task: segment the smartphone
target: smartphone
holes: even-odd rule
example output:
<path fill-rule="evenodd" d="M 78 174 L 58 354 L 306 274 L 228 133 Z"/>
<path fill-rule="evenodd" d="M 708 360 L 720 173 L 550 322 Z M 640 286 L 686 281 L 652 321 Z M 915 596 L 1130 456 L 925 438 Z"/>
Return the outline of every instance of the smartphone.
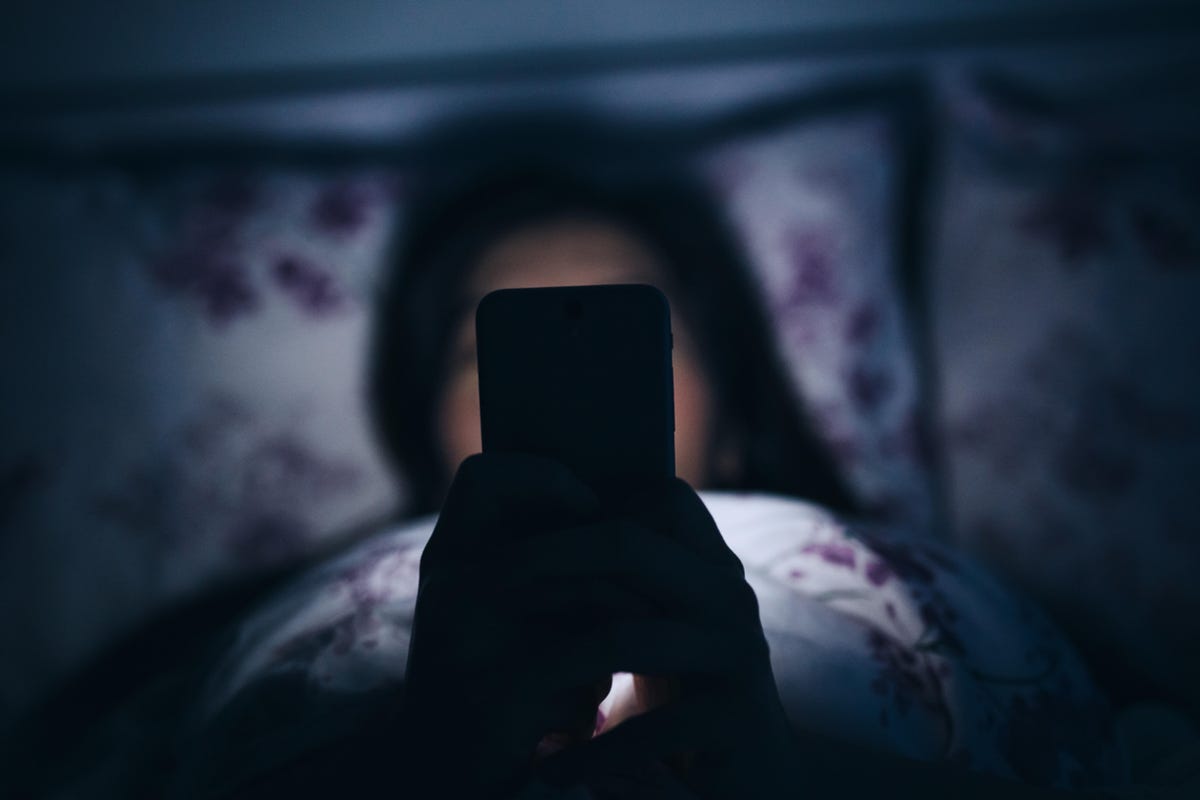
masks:
<path fill-rule="evenodd" d="M 647 284 L 621 284 L 497 290 L 484 297 L 475 311 L 482 442 L 484 452 L 519 452 L 555 458 L 565 464 L 603 498 L 616 500 L 674 477 L 674 407 L 669 304 L 660 290 Z"/>

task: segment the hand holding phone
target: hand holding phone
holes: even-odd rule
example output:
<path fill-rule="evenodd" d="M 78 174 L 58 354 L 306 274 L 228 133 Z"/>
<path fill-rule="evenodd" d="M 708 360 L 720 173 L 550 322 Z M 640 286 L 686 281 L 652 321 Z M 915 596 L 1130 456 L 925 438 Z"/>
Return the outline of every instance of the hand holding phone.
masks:
<path fill-rule="evenodd" d="M 437 780 L 456 775 L 475 795 L 521 784 L 534 776 L 564 787 L 658 759 L 702 797 L 776 797 L 792 755 L 753 592 L 702 501 L 674 472 L 673 399 L 669 311 L 662 293 L 647 285 L 614 285 L 497 291 L 483 298 L 476 315 L 483 452 L 461 464 L 424 555 L 406 678 L 412 764 Z M 598 700 L 594 690 L 616 672 L 632 672 L 660 691 L 644 712 L 591 739 Z M 469 744 L 467 771 L 456 770 L 430 745 L 445 737 Z M 533 754 L 546 735 L 566 734 L 567 748 L 540 761 Z"/>
<path fill-rule="evenodd" d="M 630 775 L 648 763 L 663 777 L 686 784 L 698 798 L 773 798 L 800 782 L 786 718 L 778 696 L 754 594 L 701 499 L 681 479 L 668 480 L 636 514 L 613 516 L 590 489 L 559 461 L 529 455 L 485 453 L 470 457 L 460 466 L 420 565 L 420 580 L 406 670 L 402 717 L 394 741 L 414 796 L 511 796 L 534 779 L 560 787 Z M 592 738 L 599 687 L 617 671 L 667 681 L 678 690 L 670 699 Z M 539 760 L 539 742 L 558 734 L 569 734 L 566 748 Z"/>

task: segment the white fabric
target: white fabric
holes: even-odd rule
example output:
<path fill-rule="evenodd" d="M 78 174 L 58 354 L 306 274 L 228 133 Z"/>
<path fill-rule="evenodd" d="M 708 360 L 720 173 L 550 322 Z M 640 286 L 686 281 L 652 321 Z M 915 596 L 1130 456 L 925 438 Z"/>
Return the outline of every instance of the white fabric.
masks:
<path fill-rule="evenodd" d="M 747 579 L 757 596 L 780 694 L 793 723 L 863 746 L 932 761 L 951 761 L 980 770 L 1037 783 L 1067 785 L 1112 784 L 1124 779 L 1126 768 L 1106 704 L 1069 646 L 1035 608 L 1012 595 L 979 568 L 925 537 L 851 527 L 809 503 L 775 497 L 705 492 L 702 497 L 727 542 L 745 565 Z M 203 716 L 214 716 L 239 693 L 272 674 L 302 672 L 310 685 L 331 693 L 361 693 L 402 680 L 416 596 L 420 555 L 435 522 L 429 518 L 381 533 L 294 584 L 241 626 L 237 643 L 218 669 L 203 705 Z M 601 711 L 607 714 L 629 697 L 629 681 L 620 677 Z"/>

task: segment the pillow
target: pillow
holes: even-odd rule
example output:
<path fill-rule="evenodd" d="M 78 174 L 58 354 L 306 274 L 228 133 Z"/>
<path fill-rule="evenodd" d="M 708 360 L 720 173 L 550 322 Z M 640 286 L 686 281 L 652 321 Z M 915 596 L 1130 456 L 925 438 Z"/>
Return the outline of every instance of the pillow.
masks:
<path fill-rule="evenodd" d="M 914 322 L 899 290 L 899 237 L 894 212 L 901 194 L 898 134 L 888 113 L 861 111 L 746 136 L 706 152 L 698 163 L 743 240 L 794 387 L 819 437 L 827 444 L 850 484 L 872 512 L 927 532 L 938 520 L 917 354 L 911 335 Z"/>
<path fill-rule="evenodd" d="M 946 762 L 1035 784 L 1079 787 L 1119 783 L 1127 770 L 1105 699 L 1091 683 L 1077 656 L 1040 613 L 944 545 L 893 529 L 848 527 L 823 510 L 801 501 L 758 495 L 703 493 L 703 499 L 731 549 L 741 558 L 758 601 L 780 695 L 794 724 L 864 747 L 928 761 Z M 233 647 L 221 657 L 196 711 L 197 726 L 188 736 L 189 769 L 196 780 L 227 779 L 244 769 L 263 770 L 350 731 L 356 718 L 402 682 L 416 596 L 419 558 L 435 520 L 426 519 L 382 532 L 301 579 L 239 625 Z M 600 710 L 611 709 L 630 682 L 619 680 Z"/>
<path fill-rule="evenodd" d="M 1194 155 L 1200 129 L 1179 126 L 1174 109 L 1196 107 L 1181 85 L 1143 85 L 1118 99 L 1027 108 L 1007 98 L 1037 96 L 1032 87 L 991 93 L 979 81 L 949 75 L 941 88 L 948 129 L 937 215 L 937 253 L 930 272 L 940 394 L 940 423 L 951 494 L 952 528 L 961 540 L 1036 595 L 1103 664 L 1199 708 L 1200 585 L 1193 574 L 1200 559 L 1200 510 L 1194 489 L 1200 463 L 1200 331 L 1195 322 L 1200 296 L 1200 201 Z"/>
<path fill-rule="evenodd" d="M 246 574 L 296 558 L 326 536 L 391 511 L 397 495 L 366 430 L 360 385 L 368 317 L 366 288 L 383 256 L 399 204 L 398 177 L 385 169 L 341 172 L 184 169 L 149 179 L 125 172 L 82 170 L 64 176 L 9 171 L 0 189 L 0 223 L 3 227 L 4 364 L 15 380 L 3 382 L 3 556 L 0 560 L 0 616 L 8 655 L 0 662 L 0 708 L 22 704 L 94 649 L 178 596 L 233 574 Z"/>

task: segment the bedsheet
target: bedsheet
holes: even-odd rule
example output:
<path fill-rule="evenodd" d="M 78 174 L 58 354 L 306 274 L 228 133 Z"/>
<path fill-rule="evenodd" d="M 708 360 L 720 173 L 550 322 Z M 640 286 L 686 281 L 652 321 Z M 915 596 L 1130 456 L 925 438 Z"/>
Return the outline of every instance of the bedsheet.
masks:
<path fill-rule="evenodd" d="M 1068 643 L 1033 605 L 1012 593 L 977 566 L 944 545 L 898 530 L 852 524 L 803 501 L 760 495 L 703 492 L 702 497 L 732 550 L 740 557 L 757 597 L 780 695 L 793 723 L 862 746 L 928 761 L 943 761 L 1036 784 L 1066 786 L 1113 785 L 1122 782 L 1128 770 L 1108 705 Z M 342 734 L 373 703 L 402 682 L 416 594 L 420 554 L 436 520 L 431 518 L 383 531 L 304 577 L 239 625 L 231 647 L 216 664 L 185 739 L 190 780 L 230 779 Z M 619 704 L 630 682 L 618 679 L 600 712 Z"/>

